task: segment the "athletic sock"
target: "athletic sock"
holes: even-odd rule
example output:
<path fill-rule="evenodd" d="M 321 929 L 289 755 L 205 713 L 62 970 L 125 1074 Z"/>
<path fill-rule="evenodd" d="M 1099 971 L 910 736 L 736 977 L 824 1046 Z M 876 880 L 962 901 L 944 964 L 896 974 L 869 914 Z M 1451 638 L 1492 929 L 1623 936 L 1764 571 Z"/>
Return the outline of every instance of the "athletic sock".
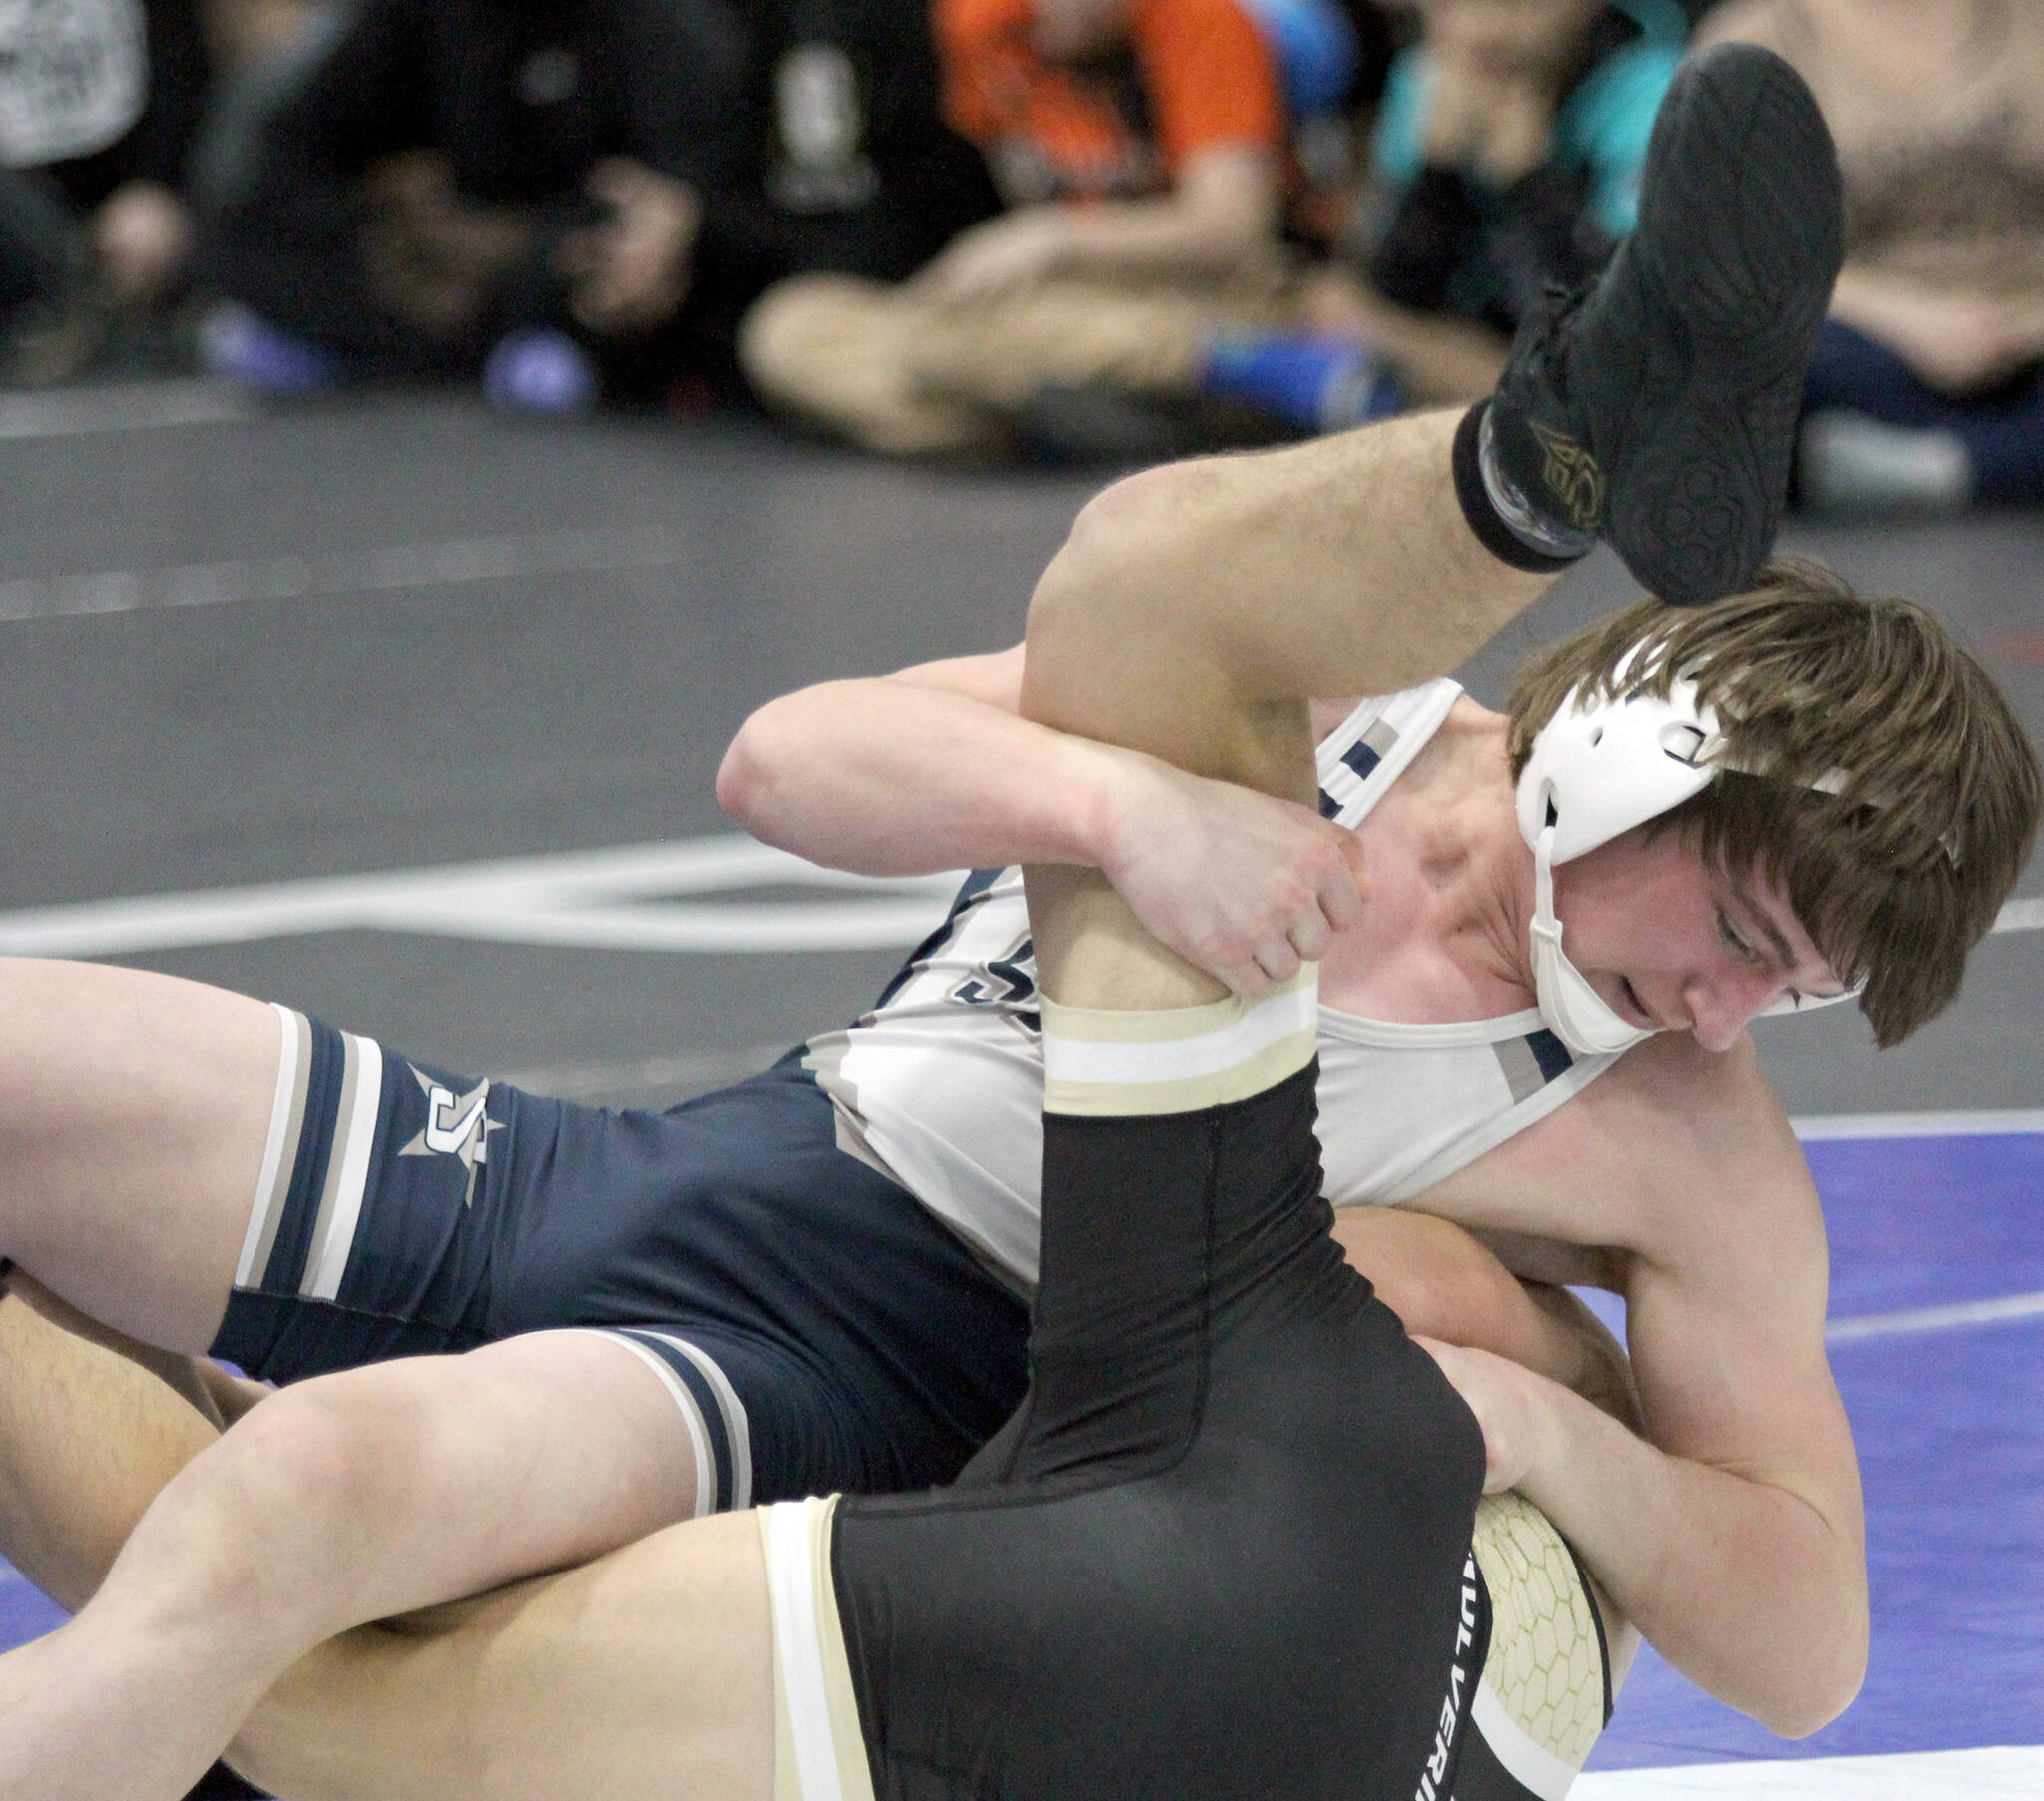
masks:
<path fill-rule="evenodd" d="M 1396 384 L 1374 351 L 1351 340 L 1299 333 L 1260 333 L 1227 336 L 1210 345 L 1202 375 L 1203 391 L 1210 396 L 1252 402 L 1301 431 L 1318 433 L 1341 430 L 1396 414 L 1402 403 Z"/>
<path fill-rule="evenodd" d="M 1483 401 L 1470 408 L 1458 426 L 1451 457 L 1457 499 L 1471 530 L 1488 551 L 1509 566 L 1533 573 L 1550 573 L 1566 568 L 1594 548 L 1595 535 L 1553 518 L 1530 503 L 1523 488 L 1506 472 L 1498 458 L 1490 418 L 1491 401 Z"/>

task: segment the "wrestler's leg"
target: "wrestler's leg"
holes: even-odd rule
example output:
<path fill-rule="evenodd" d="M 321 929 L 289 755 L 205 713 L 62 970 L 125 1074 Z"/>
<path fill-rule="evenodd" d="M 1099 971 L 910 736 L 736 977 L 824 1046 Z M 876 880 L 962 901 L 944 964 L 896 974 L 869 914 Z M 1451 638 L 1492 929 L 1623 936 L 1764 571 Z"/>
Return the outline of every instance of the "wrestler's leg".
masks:
<path fill-rule="evenodd" d="M 209 1348 L 225 1311 L 264 1154 L 276 1084 L 282 1023 L 273 1007 L 239 995 L 151 973 L 41 960 L 0 960 L 0 1251 L 79 1311 L 149 1344 L 196 1354 Z"/>
<path fill-rule="evenodd" d="M 127 1358 L 54 1326 L 17 1298 L 0 1300 L 0 1553 L 43 1591 L 74 1612 L 90 1598 L 135 1523 L 165 1484 L 219 1437 L 219 1430 Z"/>
<path fill-rule="evenodd" d="M 1449 672 L 1548 589 L 1555 575 L 1514 569 L 1482 546 L 1457 498 L 1453 452 L 1461 415 L 1445 412 L 1411 417 L 1279 451 L 1163 466 L 1120 481 L 1088 504 L 1037 586 L 1031 607 L 1024 711 L 1067 730 L 1139 747 L 1181 767 L 1311 802 L 1309 740 L 1301 697 L 1390 692 Z"/>
<path fill-rule="evenodd" d="M 766 1795 L 771 1789 L 772 1701 L 766 1594 L 754 1518 L 735 1514 L 657 1535 L 593 1566 L 409 1618 L 399 1627 L 364 1627 L 312 1650 L 258 1708 L 237 1741 L 236 1755 L 253 1779 L 306 1801 L 329 1795 L 380 1801 L 458 1793 L 482 1801 L 494 1796 Z M 53 1326 L 16 1301 L 0 1302 L 0 1550 L 56 1597 L 78 1607 L 98 1588 L 122 1544 L 156 1494 L 220 1437 L 212 1426 L 125 1359 Z M 210 1665 L 193 1674 L 152 1728 L 175 1722 L 186 1699 L 204 1703 L 216 1678 Z M 83 1769 L 77 1794 L 142 1793 L 98 1781 Z M 9 1782 L 9 1796 L 75 1792 Z M 620 1486 L 643 1473 L 619 1469 Z"/>
<path fill-rule="evenodd" d="M 598 1555 L 693 1513 L 698 1481 L 691 1436 L 668 1382 L 621 1339 L 592 1333 L 556 1332 L 509 1339 L 460 1357 L 405 1359 L 308 1381 L 276 1394 L 180 1468 L 141 1516 L 96 1593 L 70 1623 L 0 1659 L 0 1790 L 12 1796 L 179 1796 L 207 1769 L 255 1702 L 301 1653 L 340 1630 Z M 80 1565 L 120 1537 L 112 1524 L 79 1547 Z M 116 1513 L 152 1473 L 109 1485 Z"/>
<path fill-rule="evenodd" d="M 249 1719 L 228 1760 L 253 1782 L 297 1801 L 766 1801 L 773 1793 L 775 1731 L 770 1619 L 759 1530 L 752 1514 L 727 1514 L 678 1526 L 575 1570 L 525 1582 L 395 1628 L 365 1627 L 320 1647 L 300 1662 Z"/>

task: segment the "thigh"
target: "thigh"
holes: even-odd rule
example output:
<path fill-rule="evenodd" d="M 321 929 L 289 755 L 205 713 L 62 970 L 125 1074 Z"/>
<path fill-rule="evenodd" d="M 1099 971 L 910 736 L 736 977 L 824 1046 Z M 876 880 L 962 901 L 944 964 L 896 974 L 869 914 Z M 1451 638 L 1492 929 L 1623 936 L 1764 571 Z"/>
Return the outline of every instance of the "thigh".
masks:
<path fill-rule="evenodd" d="M 833 1103 L 801 1069 L 784 1066 L 661 1116 L 560 1108 L 543 1133 L 522 1110 L 504 1136 L 501 1178 L 517 1191 L 544 1175 L 545 1192 L 528 1194 L 498 1231 L 489 1325 L 493 1334 L 572 1322 L 624 1330 L 664 1358 L 701 1407 L 707 1433 L 731 1438 L 733 1480 L 720 1503 L 736 1506 L 818 1493 L 910 1489 L 947 1481 L 1017 1404 L 1024 1384 L 1027 1311 L 912 1194 L 837 1146 Z"/>
<path fill-rule="evenodd" d="M 403 1359 L 298 1383 L 257 1407 L 187 1470 L 187 1484 L 218 1476 L 250 1535 L 276 1542 L 280 1556 L 301 1559 L 308 1586 L 318 1570 L 345 1578 L 347 1626 L 429 1605 L 594 1557 L 698 1513 L 701 1490 L 698 1446 L 660 1366 L 608 1334 L 570 1331 L 528 1335 L 459 1356 Z"/>
<path fill-rule="evenodd" d="M 246 997 L 152 973 L 40 960 L 0 961 L 0 1253 L 87 1314 L 148 1342 L 184 1351 L 204 1351 L 225 1307 L 262 1161 L 276 1093 L 281 1026 L 276 1009 Z"/>
<path fill-rule="evenodd" d="M 269 1790 L 311 1801 L 441 1801 L 442 1797 L 631 1801 L 689 1795 L 713 1801 L 767 1801 L 773 1792 L 774 1708 L 769 1614 L 759 1533 L 752 1515 L 736 1514 L 685 1524 L 580 1567 L 387 1628 L 367 1627 L 318 1648 L 295 1667 L 252 1716 L 229 1756 L 238 1769 Z"/>

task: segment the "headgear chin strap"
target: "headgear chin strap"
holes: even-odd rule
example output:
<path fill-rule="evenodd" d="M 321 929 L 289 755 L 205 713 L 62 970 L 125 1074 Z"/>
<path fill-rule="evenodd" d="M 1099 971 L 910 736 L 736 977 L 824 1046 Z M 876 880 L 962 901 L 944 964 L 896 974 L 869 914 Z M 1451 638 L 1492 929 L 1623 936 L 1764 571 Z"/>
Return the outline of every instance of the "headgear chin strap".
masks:
<path fill-rule="evenodd" d="M 1547 1025 L 1570 1051 L 1578 1055 L 1616 1054 L 1653 1035 L 1655 1028 L 1635 1026 L 1612 1008 L 1574 965 L 1562 948 L 1563 929 L 1553 909 L 1552 852 L 1554 828 L 1546 827 L 1535 846 L 1536 906 L 1530 929 L 1538 1009 Z"/>
<path fill-rule="evenodd" d="M 1700 701 L 1695 682 L 1678 675 L 1665 698 L 1636 689 L 1586 703 L 1577 689 L 1536 736 L 1516 788 L 1517 824 L 1535 859 L 1536 890 L 1531 942 L 1538 1007 L 1547 1026 L 1578 1055 L 1613 1054 L 1652 1036 L 1655 1029 L 1636 1026 L 1611 1007 L 1567 957 L 1553 903 L 1553 869 L 1675 808 L 1705 788 L 1730 763 L 1716 711 Z M 1803 1011 L 1852 994 L 1816 1000 L 1786 995 L 1766 1010 L 1769 1014 Z M 1817 786 L 1830 791 L 1841 778 L 1828 775 Z"/>

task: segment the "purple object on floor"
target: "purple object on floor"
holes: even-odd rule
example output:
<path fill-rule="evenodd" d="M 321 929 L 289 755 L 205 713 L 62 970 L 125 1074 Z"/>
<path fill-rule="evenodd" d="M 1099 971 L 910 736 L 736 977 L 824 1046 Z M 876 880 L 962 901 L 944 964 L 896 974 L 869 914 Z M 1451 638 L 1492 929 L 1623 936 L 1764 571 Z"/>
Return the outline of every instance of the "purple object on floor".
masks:
<path fill-rule="evenodd" d="M 328 391 L 340 385 L 343 371 L 339 358 L 326 349 L 284 331 L 239 303 L 224 302 L 211 309 L 199 325 L 200 358 L 208 371 L 256 392 L 280 395 L 304 395 Z"/>
<path fill-rule="evenodd" d="M 483 385 L 490 402 L 502 410 L 549 416 L 566 416 L 587 411 L 595 405 L 601 388 L 598 371 L 591 356 L 567 334 L 551 329 L 531 329 L 509 333 L 494 346 L 484 367 Z"/>
<path fill-rule="evenodd" d="M 70 1616 L 44 1595 L 7 1564 L 0 1560 L 0 1650 L 5 1650 L 47 1633 Z"/>

